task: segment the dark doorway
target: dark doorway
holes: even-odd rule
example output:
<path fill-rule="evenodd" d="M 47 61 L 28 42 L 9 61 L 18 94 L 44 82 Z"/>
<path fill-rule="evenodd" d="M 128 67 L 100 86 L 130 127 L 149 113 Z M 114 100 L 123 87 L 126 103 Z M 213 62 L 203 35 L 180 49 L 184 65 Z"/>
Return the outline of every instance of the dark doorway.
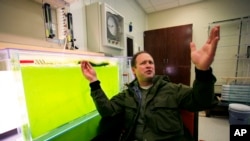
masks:
<path fill-rule="evenodd" d="M 133 39 L 129 37 L 127 37 L 127 57 L 132 57 L 133 55 Z"/>

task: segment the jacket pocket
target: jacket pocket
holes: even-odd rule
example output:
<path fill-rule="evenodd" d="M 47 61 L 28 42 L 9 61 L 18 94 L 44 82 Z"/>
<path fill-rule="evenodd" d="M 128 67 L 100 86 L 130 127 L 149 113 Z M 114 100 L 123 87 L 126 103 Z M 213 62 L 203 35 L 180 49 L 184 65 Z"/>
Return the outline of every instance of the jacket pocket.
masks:
<path fill-rule="evenodd" d="M 178 107 L 174 104 L 170 104 L 166 102 L 158 102 L 154 104 L 153 104 L 151 108 L 150 109 L 150 118 L 147 119 L 152 120 L 152 122 L 150 122 L 154 128 L 156 132 L 177 132 L 181 130 L 182 130 L 182 122 Z"/>

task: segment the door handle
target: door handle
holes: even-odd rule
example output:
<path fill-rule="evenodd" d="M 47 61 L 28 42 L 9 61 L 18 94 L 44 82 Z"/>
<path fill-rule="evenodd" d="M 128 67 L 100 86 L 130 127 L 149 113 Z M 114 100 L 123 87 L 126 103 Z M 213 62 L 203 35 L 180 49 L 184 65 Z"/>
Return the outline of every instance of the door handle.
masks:
<path fill-rule="evenodd" d="M 163 63 L 166 64 L 168 64 L 168 59 L 163 59 Z"/>

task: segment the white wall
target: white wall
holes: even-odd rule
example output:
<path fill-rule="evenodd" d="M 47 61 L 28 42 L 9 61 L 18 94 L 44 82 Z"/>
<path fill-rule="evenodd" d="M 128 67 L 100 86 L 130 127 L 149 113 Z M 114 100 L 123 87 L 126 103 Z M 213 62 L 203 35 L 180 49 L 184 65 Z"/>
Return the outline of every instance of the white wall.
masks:
<path fill-rule="evenodd" d="M 202 46 L 205 42 L 208 36 L 208 29 L 209 23 L 211 23 L 215 21 L 220 21 L 230 19 L 238 18 L 248 16 L 250 15 L 250 7 L 249 9 L 250 1 L 248 0 L 206 0 L 206 1 L 195 4 L 185 6 L 178 8 L 171 9 L 164 11 L 159 12 L 150 14 L 148 16 L 148 25 L 147 29 L 149 30 L 180 25 L 191 24 L 193 24 L 193 40 L 196 44 L 198 48 Z M 193 75 L 194 70 L 192 70 L 191 78 L 191 82 L 192 82 L 194 78 L 194 73 Z M 191 68 L 194 69 L 194 67 Z"/>
<path fill-rule="evenodd" d="M 0 15 L 1 19 L 0 26 L 0 37 L 7 37 L 5 38 L 1 38 L 0 41 L 4 41 L 23 44 L 35 45 L 47 47 L 58 47 L 57 45 L 47 42 L 45 36 L 44 21 L 42 5 L 35 1 L 39 1 L 40 0 L 0 0 Z M 87 51 L 86 23 L 85 5 L 99 1 L 106 3 L 120 13 L 125 17 L 125 35 L 132 36 L 134 40 L 134 52 L 137 52 L 138 46 L 143 47 L 143 32 L 146 28 L 146 20 L 147 16 L 134 0 L 75 0 L 75 2 L 71 4 L 69 10 L 73 15 L 73 23 L 74 35 L 76 39 L 75 43 L 79 48 L 79 50 Z M 133 24 L 133 32 L 128 32 L 128 25 L 131 21 Z M 7 34 L 9 36 L 3 36 Z"/>

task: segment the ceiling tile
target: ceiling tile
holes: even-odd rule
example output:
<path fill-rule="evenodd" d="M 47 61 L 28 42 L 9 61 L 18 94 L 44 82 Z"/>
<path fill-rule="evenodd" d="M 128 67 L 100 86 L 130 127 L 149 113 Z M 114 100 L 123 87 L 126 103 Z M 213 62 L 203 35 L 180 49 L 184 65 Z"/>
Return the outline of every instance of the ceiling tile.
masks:
<path fill-rule="evenodd" d="M 176 7 L 185 5 L 194 3 L 204 1 L 206 0 L 136 0 L 137 2 L 142 8 L 146 13 L 151 13 L 159 11 L 166 10 L 171 8 L 175 8 Z"/>
<path fill-rule="evenodd" d="M 169 3 L 176 1 L 178 0 L 151 0 L 149 1 L 153 4 L 151 5 L 159 5 Z"/>
<path fill-rule="evenodd" d="M 201 0 L 179 0 L 180 5 L 185 5 L 198 2 L 203 1 Z"/>
<path fill-rule="evenodd" d="M 145 8 L 149 8 L 153 6 L 152 5 L 150 1 L 151 0 L 137 0 L 137 1 L 141 7 Z"/>
<path fill-rule="evenodd" d="M 178 6 L 178 2 L 174 1 L 175 2 L 171 2 L 159 5 L 155 5 L 155 9 L 159 11 L 162 10 L 173 8 Z"/>

